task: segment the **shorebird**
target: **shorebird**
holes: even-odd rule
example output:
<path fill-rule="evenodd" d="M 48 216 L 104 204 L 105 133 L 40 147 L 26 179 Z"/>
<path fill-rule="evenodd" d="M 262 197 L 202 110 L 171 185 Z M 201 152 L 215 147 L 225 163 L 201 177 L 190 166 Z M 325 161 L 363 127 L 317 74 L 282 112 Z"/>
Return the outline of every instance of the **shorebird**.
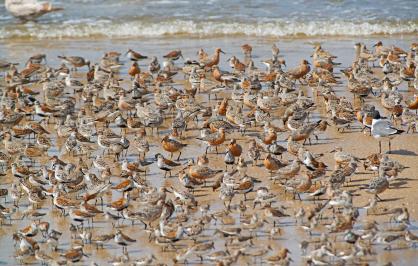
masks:
<path fill-rule="evenodd" d="M 148 70 L 153 74 L 159 73 L 158 72 L 161 68 L 161 67 L 156 56 L 153 56 L 151 62 L 149 63 Z"/>
<path fill-rule="evenodd" d="M 409 242 L 411 242 L 412 247 L 416 247 L 416 246 L 418 242 L 418 236 L 415 235 L 408 230 L 405 231 L 405 236 L 404 236 L 406 241 Z"/>
<path fill-rule="evenodd" d="M 179 166 L 182 164 L 174 162 L 165 158 L 164 157 L 162 154 L 159 153 L 155 155 L 156 161 L 157 159 L 157 164 L 158 168 L 165 171 L 164 179 L 165 177 L 166 179 L 167 171 L 170 175 L 171 178 L 171 171 L 174 167 Z"/>
<path fill-rule="evenodd" d="M 209 148 L 214 146 L 216 150 L 217 155 L 218 154 L 218 150 L 217 147 L 225 142 L 225 129 L 223 128 L 219 128 L 218 132 L 213 133 L 206 136 L 202 138 L 196 138 L 203 141 L 207 143 L 206 152 L 205 151 L 206 155 Z"/>
<path fill-rule="evenodd" d="M 217 66 L 219 63 L 220 57 L 220 53 L 226 54 L 223 52 L 221 48 L 216 48 L 215 51 L 214 55 L 212 57 L 209 62 L 208 61 L 205 65 L 204 64 L 205 68 L 210 69 L 214 66 Z"/>
<path fill-rule="evenodd" d="M 379 196 L 377 195 L 383 193 L 389 186 L 389 181 L 388 181 L 386 176 L 377 176 L 379 177 L 374 177 L 369 183 L 369 184 L 362 187 L 364 189 L 369 193 L 374 194 L 377 199 L 380 200 L 381 200 Z"/>
<path fill-rule="evenodd" d="M 397 208 L 394 213 L 390 218 L 390 222 L 394 221 L 398 223 L 403 223 L 409 225 L 410 225 L 410 217 L 408 209 L 405 207 L 401 208 Z"/>
<path fill-rule="evenodd" d="M 79 206 L 80 204 L 80 202 L 75 200 L 70 199 L 62 195 L 62 193 L 58 190 L 59 191 L 54 191 L 52 195 L 53 195 L 53 202 L 56 207 L 62 211 L 62 214 L 65 214 L 65 210 L 71 208 L 75 208 Z"/>
<path fill-rule="evenodd" d="M 135 242 L 136 242 L 136 240 L 131 238 L 128 236 L 124 234 L 123 234 L 121 230 L 117 230 L 115 235 L 114 238 L 115 243 L 116 243 L 121 246 L 122 246 L 123 251 L 127 251 L 127 246 Z"/>
<path fill-rule="evenodd" d="M 379 153 L 383 152 L 382 151 L 381 146 L 381 139 L 384 138 L 388 139 L 389 145 L 389 154 L 391 151 L 391 139 L 395 137 L 395 136 L 404 132 L 404 130 L 397 129 L 393 127 L 390 121 L 381 118 L 379 113 L 375 113 L 374 117 L 372 122 L 371 133 L 373 137 L 379 140 Z"/>
<path fill-rule="evenodd" d="M 209 179 L 222 172 L 222 170 L 214 170 L 208 167 L 209 166 L 194 165 L 194 163 L 192 159 L 191 158 L 188 162 L 188 168 L 189 168 L 188 172 L 190 176 L 199 180 L 201 180 L 205 181 L 208 179 Z"/>
<path fill-rule="evenodd" d="M 116 211 L 120 213 L 121 212 L 125 209 L 129 207 L 130 199 L 129 192 L 123 192 L 123 196 L 120 198 L 114 201 L 109 204 L 109 209 Z"/>
<path fill-rule="evenodd" d="M 184 144 L 174 139 L 169 137 L 170 136 L 165 136 L 161 141 L 163 149 L 166 151 L 170 152 L 171 156 L 170 158 L 172 158 L 174 152 L 179 152 L 179 154 L 177 158 L 177 160 L 179 160 L 182 152 L 181 151 L 182 148 L 188 145 L 186 144 Z"/>
<path fill-rule="evenodd" d="M 277 174 L 280 180 L 281 179 L 288 179 L 293 177 L 297 175 L 299 172 L 301 168 L 301 162 L 299 159 L 295 159 L 292 163 L 280 168 L 280 169 L 277 170 Z M 274 179 L 275 179 L 275 177 L 271 177 Z"/>
<path fill-rule="evenodd" d="M 273 172 L 278 170 L 281 168 L 285 167 L 287 164 L 282 163 L 281 161 L 271 156 L 271 154 L 268 154 L 264 160 L 263 163 L 266 169 L 269 170 L 271 177 L 273 173 Z"/>
<path fill-rule="evenodd" d="M 281 248 L 277 253 L 277 255 L 268 257 L 266 260 L 268 264 L 279 265 L 288 265 L 292 261 L 288 254 L 291 254 L 290 250 L 289 250 L 286 248 Z"/>
<path fill-rule="evenodd" d="M 266 217 L 272 217 L 274 219 L 274 223 L 273 225 L 275 228 L 276 224 L 276 218 L 288 217 L 289 215 L 286 214 L 280 209 L 270 207 L 266 207 L 264 212 Z"/>
<path fill-rule="evenodd" d="M 225 167 L 227 171 L 228 169 L 228 165 L 232 165 L 232 167 L 235 163 L 235 157 L 229 149 L 228 149 L 225 154 L 224 159 Z"/>
<path fill-rule="evenodd" d="M 178 60 L 181 56 L 182 59 L 183 57 L 181 50 L 174 50 L 170 52 L 163 56 L 163 58 L 166 58 L 171 60 L 174 61 Z"/>
<path fill-rule="evenodd" d="M 78 209 L 70 209 L 70 210 L 69 214 L 73 221 L 78 222 L 80 223 L 83 228 L 84 221 L 90 221 L 90 219 L 92 220 L 95 215 L 88 212 L 82 211 Z"/>
<path fill-rule="evenodd" d="M 144 59 L 147 59 L 148 57 L 141 54 L 137 52 L 132 50 L 133 49 L 128 49 L 126 53 L 125 54 L 129 60 L 130 59 L 132 61 L 136 61 Z"/>
<path fill-rule="evenodd" d="M 234 187 L 234 189 L 237 193 L 242 194 L 244 195 L 244 199 L 246 202 L 247 198 L 247 194 L 253 191 L 254 187 L 254 182 L 251 177 L 244 177 L 242 181 L 240 182 L 238 186 Z"/>
<path fill-rule="evenodd" d="M 83 246 L 77 246 L 70 249 L 64 253 L 62 253 L 59 255 L 63 257 L 68 261 L 74 263 L 78 262 L 84 257 L 82 256 L 88 257 L 83 251 Z"/>
<path fill-rule="evenodd" d="M 79 68 L 86 66 L 90 69 L 90 61 L 85 59 L 85 58 L 78 56 L 58 56 L 58 58 L 62 60 L 65 64 L 68 64 L 73 66 L 76 71 L 78 67 Z"/>
<path fill-rule="evenodd" d="M 306 60 L 302 60 L 300 64 L 297 68 L 290 70 L 287 72 L 290 76 L 291 78 L 295 80 L 299 80 L 299 81 L 307 75 L 310 71 L 310 63 Z"/>
<path fill-rule="evenodd" d="M 408 109 L 415 110 L 416 115 L 418 112 L 418 95 L 416 94 L 415 93 L 412 99 L 409 99 L 405 100 L 405 102 L 407 105 Z"/>
<path fill-rule="evenodd" d="M 133 62 L 131 66 L 128 70 L 128 73 L 132 78 L 140 74 L 141 72 L 140 68 L 137 62 Z"/>
<path fill-rule="evenodd" d="M 18 18 L 24 21 L 28 21 L 35 20 L 43 15 L 48 13 L 55 12 L 63 10 L 63 8 L 59 7 L 52 6 L 52 4 L 48 2 L 39 2 L 35 0 L 27 1 L 5 0 L 5 6 L 6 10 L 12 14 L 13 16 Z"/>
<path fill-rule="evenodd" d="M 96 244 L 96 248 L 98 248 L 100 245 L 103 249 L 105 243 L 111 240 L 112 239 L 114 239 L 115 235 L 113 234 L 105 234 L 101 235 L 93 235 L 91 240 L 92 242 L 92 243 Z"/>

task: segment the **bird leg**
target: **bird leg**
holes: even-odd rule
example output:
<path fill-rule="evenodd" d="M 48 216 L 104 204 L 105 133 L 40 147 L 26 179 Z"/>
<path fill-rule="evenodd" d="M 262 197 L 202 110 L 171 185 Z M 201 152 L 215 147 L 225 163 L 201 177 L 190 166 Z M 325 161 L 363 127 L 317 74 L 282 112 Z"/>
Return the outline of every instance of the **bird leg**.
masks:
<path fill-rule="evenodd" d="M 389 152 L 388 152 L 390 155 L 391 151 L 391 143 L 389 139 Z"/>

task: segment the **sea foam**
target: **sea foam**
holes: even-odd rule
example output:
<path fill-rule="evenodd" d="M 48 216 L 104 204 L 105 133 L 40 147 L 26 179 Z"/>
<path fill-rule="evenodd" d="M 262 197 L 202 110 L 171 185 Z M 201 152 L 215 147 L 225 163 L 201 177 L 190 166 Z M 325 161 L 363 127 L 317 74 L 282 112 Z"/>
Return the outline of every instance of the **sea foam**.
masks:
<path fill-rule="evenodd" d="M 82 21 L 71 21 L 70 23 L 34 24 L 29 24 L 6 26 L 0 28 L 0 39 L 15 38 L 76 38 L 99 37 L 150 37 L 184 35 L 195 37 L 240 36 L 282 37 L 293 36 L 303 37 L 324 36 L 359 36 L 382 34 L 413 34 L 418 32 L 418 21 L 414 20 L 406 21 L 368 21 L 360 22 L 338 21 L 312 21 L 308 22 L 284 21 L 280 20 L 254 23 L 207 21 L 179 20 L 172 20 L 157 22 L 136 20 L 132 21 L 118 22 L 113 22 L 109 20 L 102 20 L 94 21 L 84 20 Z"/>

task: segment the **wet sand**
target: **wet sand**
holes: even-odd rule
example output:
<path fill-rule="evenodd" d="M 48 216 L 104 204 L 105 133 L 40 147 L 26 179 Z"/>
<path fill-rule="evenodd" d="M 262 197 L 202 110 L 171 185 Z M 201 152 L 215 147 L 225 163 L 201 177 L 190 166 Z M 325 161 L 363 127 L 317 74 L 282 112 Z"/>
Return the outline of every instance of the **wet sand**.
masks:
<path fill-rule="evenodd" d="M 156 55 L 161 56 L 172 49 L 181 48 L 185 57 L 194 58 L 198 48 L 202 47 L 211 54 L 214 47 L 222 47 L 228 55 L 221 57 L 221 68 L 228 69 L 226 59 L 233 55 L 241 55 L 239 46 L 245 43 L 251 43 L 253 47 L 254 60 L 257 66 L 262 68 L 260 60 L 270 57 L 270 44 L 277 40 L 245 38 L 221 39 L 194 39 L 186 41 L 178 39 L 142 40 L 87 40 L 71 41 L 67 40 L 35 41 L 28 42 L 16 40 L 0 42 L 0 53 L 2 57 L 11 61 L 24 62 L 29 55 L 42 52 L 47 54 L 48 64 L 58 67 L 57 55 L 78 55 L 88 57 L 92 62 L 97 61 L 104 52 L 109 50 L 124 51 L 131 48 L 147 55 Z M 418 201 L 417 185 L 418 157 L 418 135 L 409 133 L 396 137 L 392 143 L 393 153 L 388 156 L 409 167 L 402 172 L 398 178 L 391 183 L 392 187 L 380 195 L 384 202 L 378 202 L 378 209 L 407 206 L 412 220 L 411 232 L 417 235 Z M 346 132 L 340 133 L 332 126 L 307 148 L 314 153 L 324 153 L 322 160 L 332 168 L 334 164 L 330 151 L 339 146 L 358 157 L 365 157 L 370 154 L 378 152 L 378 142 L 367 134 L 360 133 L 360 125 L 355 125 Z M 274 241 L 265 236 L 265 228 L 255 233 L 259 235 L 254 241 L 256 248 L 271 244 L 274 251 L 283 246 L 289 248 L 295 265 L 301 265 L 302 261 L 299 244 L 302 240 L 314 240 L 319 237 L 317 231 L 311 238 L 296 225 L 293 218 L 279 219 L 283 234 Z M 153 252 L 163 262 L 171 265 L 174 252 L 161 252 L 160 247 L 148 241 L 148 235 L 140 224 L 133 226 L 127 220 L 121 227 L 123 232 L 138 241 L 128 248 L 131 259 Z M 372 265 L 381 265 L 390 261 L 397 265 L 413 265 L 418 257 L 416 250 L 410 248 L 400 240 L 393 250 L 387 251 L 381 246 L 373 246 L 377 254 L 364 259 Z M 302 58 L 310 59 L 312 43 L 320 41 L 315 39 L 279 40 L 279 46 L 289 68 L 295 67 Z M 281 185 L 274 185 L 269 179 L 269 173 L 262 167 L 249 167 L 248 174 L 262 181 L 256 188 L 261 185 L 272 186 L 272 190 L 279 195 L 279 205 L 289 206 L 289 214 L 302 205 L 309 208 L 314 206 L 314 202 L 303 197 L 301 201 L 292 199 L 290 195 L 285 196 Z M 12 219 L 12 225 L 0 225 L 0 261 L 5 264 L 12 265 L 17 263 L 13 256 L 12 233 L 30 224 L 27 220 Z M 64 218 L 60 216 L 60 212 L 51 208 L 51 202 L 49 198 L 43 202 L 40 211 L 48 213 L 44 220 L 52 223 L 49 227 L 65 233 L 61 238 L 59 248 L 65 250 L 69 248 L 70 241 L 68 217 Z M 354 56 L 353 44 L 359 40 L 341 38 L 321 41 L 323 47 L 338 56 L 337 62 L 341 62 L 343 67 L 347 67 Z M 121 249 L 111 240 L 103 250 L 96 250 L 94 245 L 86 245 L 85 251 L 89 256 L 80 263 L 87 266 L 92 260 L 101 265 L 107 264 L 115 256 L 121 256 Z M 358 189 L 359 184 L 367 184 L 374 174 L 359 167 L 350 185 L 344 189 L 354 191 L 354 206 L 359 207 L 365 205 L 372 196 Z M 199 134 L 195 127 L 185 133 L 183 141 L 189 145 L 183 150 L 181 162 L 183 163 L 199 154 L 203 154 L 205 147 L 194 137 Z M 218 197 L 219 193 L 209 188 L 196 193 L 199 204 L 211 204 L 210 212 L 222 210 L 223 206 Z M 163 185 L 181 187 L 176 177 L 164 179 L 156 164 L 152 164 L 147 179 L 157 187 Z M 167 119 L 159 135 L 148 135 L 148 141 L 152 144 L 148 158 L 161 151 L 160 142 L 162 136 L 168 133 L 167 126 L 171 124 L 171 119 Z M 390 227 L 387 216 L 367 215 L 362 209 L 356 226 L 367 220 L 376 220 L 382 229 Z M 216 226 L 213 222 L 203 234 L 215 241 L 216 250 L 223 250 L 225 241 L 221 235 L 211 236 L 222 221 L 217 221 Z M 381 38 L 385 45 L 395 44 L 405 49 L 416 39 L 410 36 L 398 36 L 394 38 Z M 95 219 L 93 234 L 114 231 L 109 222 L 105 221 L 103 215 Z M 316 97 L 317 109 L 312 115 L 311 120 L 315 121 L 326 117 L 322 99 Z M 216 169 L 224 169 L 223 156 L 209 153 L 210 167 Z M 74 160 L 60 147 L 65 139 L 55 139 L 56 135 L 52 134 L 61 151 L 50 149 L 48 155 L 59 153 L 64 161 Z M 351 100 L 352 96 L 346 90 L 346 83 L 344 79 L 344 83 L 335 88 L 337 95 L 344 95 Z M 238 132 L 226 135 L 228 139 L 235 137 L 246 151 L 248 144 Z M 9 170 L 6 176 L 0 178 L 0 187 L 6 187 L 14 180 Z M 246 263 L 261 264 L 257 259 L 249 257 L 240 257 L 238 265 Z M 365 102 L 375 104 L 383 114 L 387 115 L 380 105 L 380 101 L 368 96 Z M 28 201 L 22 200 L 18 211 L 12 218 L 19 218 Z M 137 152 L 131 147 L 128 153 L 128 161 L 137 160 Z M 120 179 L 117 175 L 119 169 L 112 167 L 112 182 L 117 183 Z M 119 193 L 108 193 L 105 202 L 121 197 Z M 400 88 L 405 97 L 412 96 L 414 92 L 407 90 L 403 84 Z M 242 199 L 242 195 L 237 195 L 232 202 L 232 210 Z M 238 211 L 231 211 L 236 222 L 235 226 L 239 225 L 240 215 Z M 377 38 L 366 38 L 361 40 L 370 46 Z M 303 87 L 308 96 L 313 97 L 311 88 Z M 281 133 L 277 139 L 286 140 L 288 133 Z M 207 95 L 201 94 L 198 99 L 207 103 Z M 192 256 L 188 262 L 199 264 L 199 260 Z M 246 203 L 251 214 L 252 204 L 251 200 Z M 198 210 L 191 214 L 199 218 L 201 214 Z M 112 163 L 114 156 L 107 156 L 108 163 Z M 144 61 L 140 66 L 144 70 L 148 61 Z M 121 72 L 125 73 L 129 63 L 126 63 Z M 387 143 L 383 142 L 383 150 L 387 151 Z M 292 159 L 292 156 L 284 155 L 285 160 Z M 249 193 L 249 198 L 254 199 L 254 193 Z M 189 239 L 180 244 L 192 243 Z M 134 134 L 129 134 L 128 138 L 132 140 Z M 286 142 L 282 140 L 281 145 L 286 146 Z M 130 84 L 125 83 L 124 87 L 128 88 Z M 30 259 L 26 262 L 37 263 Z M 51 124 L 50 130 L 54 132 Z M 175 78 L 183 78 L 179 75 Z M 211 101 L 212 106 L 216 103 Z"/>

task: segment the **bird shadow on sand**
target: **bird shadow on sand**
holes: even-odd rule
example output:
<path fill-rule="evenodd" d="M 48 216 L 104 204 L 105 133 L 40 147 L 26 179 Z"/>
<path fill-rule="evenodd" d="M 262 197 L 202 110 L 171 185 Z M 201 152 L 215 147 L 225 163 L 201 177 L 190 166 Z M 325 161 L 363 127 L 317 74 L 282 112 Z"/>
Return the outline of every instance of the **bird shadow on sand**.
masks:
<path fill-rule="evenodd" d="M 385 198 L 380 201 L 382 202 L 390 202 L 397 201 L 403 199 L 402 197 L 397 197 L 393 198 Z"/>
<path fill-rule="evenodd" d="M 415 152 L 406 150 L 404 149 L 401 149 L 397 150 L 393 150 L 389 153 L 386 154 L 398 155 L 413 156 L 418 156 Z"/>
<path fill-rule="evenodd" d="M 399 182 L 394 182 L 390 184 L 390 187 L 393 188 L 398 188 L 396 189 L 403 188 L 409 188 L 407 187 L 402 187 L 402 186 L 407 184 L 407 181 L 397 181 Z"/>

